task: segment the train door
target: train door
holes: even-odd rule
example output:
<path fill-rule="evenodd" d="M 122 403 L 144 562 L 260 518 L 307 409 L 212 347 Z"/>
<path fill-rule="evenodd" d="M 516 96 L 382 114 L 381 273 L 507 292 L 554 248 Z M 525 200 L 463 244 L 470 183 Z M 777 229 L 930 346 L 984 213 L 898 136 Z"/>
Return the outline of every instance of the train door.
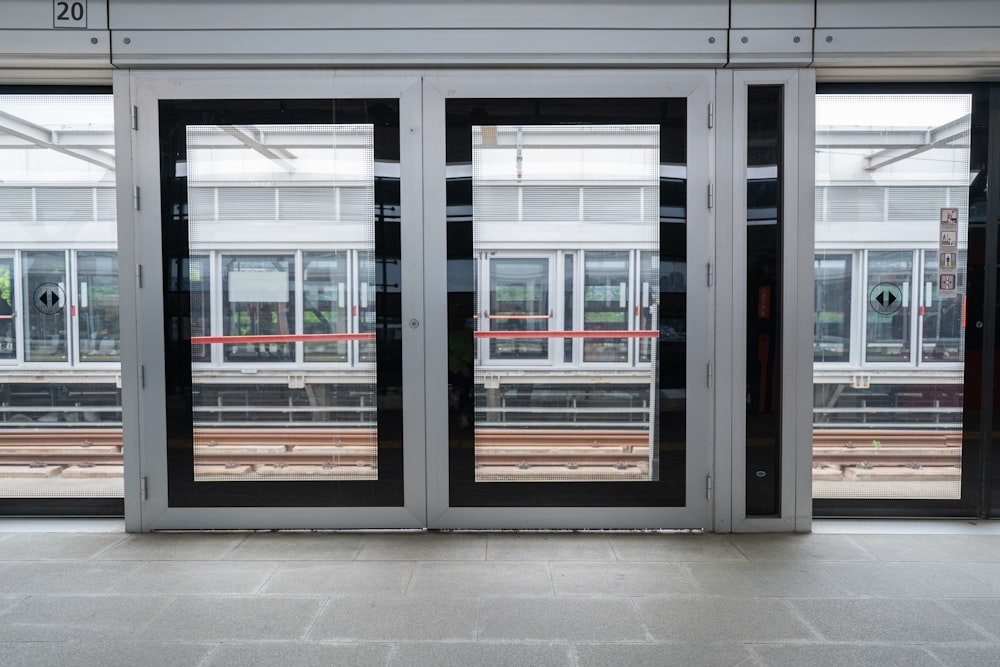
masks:
<path fill-rule="evenodd" d="M 497 332 L 498 336 L 479 340 L 482 349 L 479 356 L 485 364 L 525 366 L 550 365 L 554 356 L 550 339 L 531 335 L 550 331 L 555 317 L 553 298 L 555 294 L 555 261 L 552 255 L 533 255 L 521 256 L 490 252 L 481 254 L 482 277 L 486 282 L 478 291 L 483 309 L 475 315 L 484 319 L 480 330 Z"/>
<path fill-rule="evenodd" d="M 188 73 L 181 77 L 132 74 L 135 113 L 136 225 L 125 225 L 141 278 L 123 300 L 124 320 L 138 322 L 139 392 L 128 392 L 145 440 L 140 451 L 141 510 L 126 513 L 131 529 L 151 530 L 175 527 L 419 527 L 424 525 L 423 408 L 419 386 L 423 315 L 420 269 L 421 227 L 419 205 L 419 79 L 384 76 L 227 72 L 223 79 L 208 73 Z M 126 426 L 126 443 L 137 438 Z"/>
<path fill-rule="evenodd" d="M 428 319 L 428 360 L 425 383 L 429 416 L 449 415 L 428 420 L 428 524 L 437 528 L 711 527 L 709 506 L 712 400 L 705 374 L 712 358 L 712 296 L 703 270 L 712 257 L 712 209 L 704 194 L 709 190 L 712 135 L 705 118 L 714 94 L 713 73 L 547 74 L 432 75 L 424 78 L 424 188 L 427 302 L 447 288 L 441 316 Z"/>

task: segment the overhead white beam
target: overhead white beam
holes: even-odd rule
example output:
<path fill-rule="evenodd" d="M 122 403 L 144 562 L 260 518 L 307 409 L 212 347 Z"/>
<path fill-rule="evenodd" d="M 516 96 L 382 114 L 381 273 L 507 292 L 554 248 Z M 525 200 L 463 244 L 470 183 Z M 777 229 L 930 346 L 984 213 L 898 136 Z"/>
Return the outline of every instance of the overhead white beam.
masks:
<path fill-rule="evenodd" d="M 0 111 L 0 133 L 6 133 L 40 147 L 58 152 L 113 171 L 115 170 L 115 161 L 113 156 L 103 151 L 94 148 L 70 147 L 59 143 L 59 133 L 48 128 L 35 124 L 16 116 Z"/>

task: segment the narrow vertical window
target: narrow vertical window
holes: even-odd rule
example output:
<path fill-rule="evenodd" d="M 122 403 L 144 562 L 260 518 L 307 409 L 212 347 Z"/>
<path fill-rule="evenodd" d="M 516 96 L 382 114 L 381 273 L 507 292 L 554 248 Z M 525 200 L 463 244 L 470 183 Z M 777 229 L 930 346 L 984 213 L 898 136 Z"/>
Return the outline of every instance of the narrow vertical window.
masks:
<path fill-rule="evenodd" d="M 751 86 L 748 91 L 746 200 L 747 204 L 747 242 L 746 425 L 747 452 L 746 515 L 769 515 L 778 513 L 780 504 L 781 386 L 781 334 L 782 236 L 783 214 L 782 210 L 783 92 L 781 86 Z"/>

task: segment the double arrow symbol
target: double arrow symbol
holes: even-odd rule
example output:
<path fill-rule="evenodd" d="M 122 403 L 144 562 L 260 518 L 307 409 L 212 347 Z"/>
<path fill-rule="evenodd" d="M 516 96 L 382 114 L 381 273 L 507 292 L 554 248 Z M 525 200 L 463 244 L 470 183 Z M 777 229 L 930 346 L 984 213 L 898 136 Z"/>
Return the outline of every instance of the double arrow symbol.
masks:
<path fill-rule="evenodd" d="M 55 307 L 59 304 L 60 299 L 59 295 L 54 292 L 51 291 L 42 293 L 39 298 L 39 299 L 45 306 L 50 307 Z"/>
<path fill-rule="evenodd" d="M 876 297 L 876 300 L 881 306 L 886 307 L 890 307 L 894 302 L 898 300 L 894 293 L 884 290 Z"/>

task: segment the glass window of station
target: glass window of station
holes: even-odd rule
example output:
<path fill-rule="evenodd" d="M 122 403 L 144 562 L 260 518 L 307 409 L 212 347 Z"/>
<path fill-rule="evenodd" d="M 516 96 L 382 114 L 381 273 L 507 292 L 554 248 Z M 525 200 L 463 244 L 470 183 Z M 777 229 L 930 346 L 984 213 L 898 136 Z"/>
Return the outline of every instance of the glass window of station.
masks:
<path fill-rule="evenodd" d="M 115 195 L 115 160 L 111 95 L 87 94 L 0 94 L 0 499 L 77 498 L 122 498 L 119 301 Z"/>

